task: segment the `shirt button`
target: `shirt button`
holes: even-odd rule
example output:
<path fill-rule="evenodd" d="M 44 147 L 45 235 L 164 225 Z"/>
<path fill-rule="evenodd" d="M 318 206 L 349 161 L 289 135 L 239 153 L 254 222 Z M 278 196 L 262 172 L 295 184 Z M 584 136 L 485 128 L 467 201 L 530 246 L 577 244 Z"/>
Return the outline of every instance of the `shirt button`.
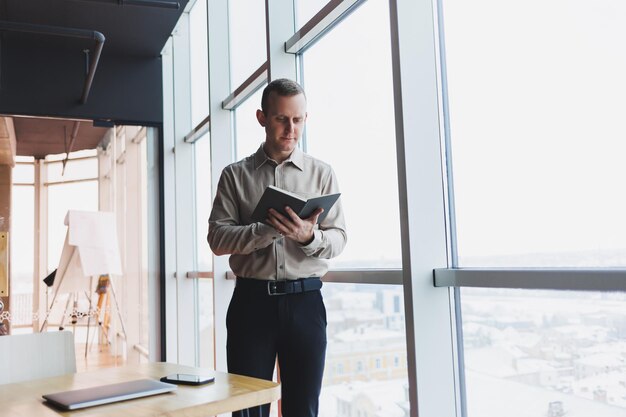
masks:
<path fill-rule="evenodd" d="M 279 268 L 279 269 L 283 270 L 281 269 L 284 269 L 284 265 L 280 265 Z"/>

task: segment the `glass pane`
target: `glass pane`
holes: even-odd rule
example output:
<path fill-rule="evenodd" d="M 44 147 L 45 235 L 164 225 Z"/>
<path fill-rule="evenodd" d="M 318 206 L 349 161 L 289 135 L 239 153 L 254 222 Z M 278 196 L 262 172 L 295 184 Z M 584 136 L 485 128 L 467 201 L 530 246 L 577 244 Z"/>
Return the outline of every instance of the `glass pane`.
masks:
<path fill-rule="evenodd" d="M 84 179 L 92 179 L 98 177 L 98 162 L 97 158 L 89 158 L 91 159 L 69 160 L 67 163 L 63 174 L 63 166 L 62 162 L 47 163 L 46 165 L 48 174 L 47 181 L 50 182 L 57 182 Z"/>
<path fill-rule="evenodd" d="M 16 155 L 15 157 L 15 161 L 18 162 L 24 162 L 33 163 L 35 160 L 35 158 L 31 156 L 26 156 Z"/>
<path fill-rule="evenodd" d="M 306 23 L 330 1 L 328 0 L 296 0 L 296 8 L 297 28 L 298 30 Z"/>
<path fill-rule="evenodd" d="M 320 417 L 353 416 L 409 416 L 407 357 L 402 286 L 342 284 L 325 283 L 322 290 L 327 311 L 328 324 L 327 328 L 328 342 L 322 392 L 320 400 Z"/>
<path fill-rule="evenodd" d="M 195 167 L 196 205 L 196 239 L 197 271 L 212 271 L 212 253 L 207 243 L 208 225 L 208 219 L 210 214 L 212 201 L 211 196 L 211 168 L 210 139 L 208 133 L 194 143 Z"/>
<path fill-rule="evenodd" d="M 267 60 L 266 46 L 265 1 L 261 0 L 245 1 L 229 0 L 230 44 L 230 61 L 231 87 L 233 91 Z"/>
<path fill-rule="evenodd" d="M 34 186 L 29 186 L 12 186 L 11 211 L 10 254 L 11 290 L 11 326 L 32 325 L 34 257 Z"/>
<path fill-rule="evenodd" d="M 618 0 L 575 2 L 560 0 L 523 2 L 480 0 L 475 1 L 443 0 L 444 11 L 449 104 L 454 177 L 459 266 L 626 266 L 626 193 L 621 192 L 626 172 L 623 156 L 626 152 L 626 126 L 622 122 L 626 109 L 626 62 L 622 42 L 626 34 L 626 3 Z"/>
<path fill-rule="evenodd" d="M 191 83 L 191 100 L 192 106 L 191 111 L 192 125 L 195 126 L 209 115 L 208 66 L 207 10 L 206 0 L 197 1 L 190 12 L 190 61 Z"/>
<path fill-rule="evenodd" d="M 197 288 L 198 294 L 198 316 L 199 352 L 200 361 L 199 366 L 205 368 L 214 369 L 214 332 L 213 279 L 198 279 L 198 284 Z"/>
<path fill-rule="evenodd" d="M 265 140 L 265 132 L 262 126 L 260 126 L 256 117 L 256 110 L 261 108 L 261 100 L 263 87 L 255 93 L 239 106 L 235 111 L 235 134 L 236 160 L 240 160 L 256 152 L 259 147 Z"/>
<path fill-rule="evenodd" d="M 462 289 L 463 333 L 468 409 L 468 417 L 554 417 L 575 416 L 616 417 L 626 415 L 626 362 L 624 354 L 626 343 L 626 317 L 624 313 L 626 293 L 607 293 L 482 289 Z"/>
<path fill-rule="evenodd" d="M 12 179 L 13 183 L 25 183 L 34 184 L 34 164 L 16 164 L 12 170 Z"/>
<path fill-rule="evenodd" d="M 160 240 L 160 219 L 161 215 L 160 208 L 160 157 L 162 145 L 158 139 L 159 133 L 156 127 L 147 127 L 146 150 L 146 209 L 145 230 L 145 243 L 147 258 L 147 273 L 145 276 L 144 284 L 157 290 L 159 286 L 161 269 L 160 265 L 161 253 L 160 249 L 162 244 Z M 150 299 L 154 300 L 161 309 L 165 307 L 155 300 L 156 291 L 152 294 L 146 292 L 149 298 L 144 305 L 148 315 L 143 323 L 149 338 L 157 336 L 154 334 L 150 334 L 151 330 L 147 328 L 150 324 L 150 318 L 154 318 L 150 311 Z"/>
<path fill-rule="evenodd" d="M 348 242 L 343 254 L 332 262 L 335 267 L 401 267 L 401 259 L 394 114 L 388 2 L 381 0 L 370 0 L 360 7 L 304 54 L 305 88 L 308 96 L 307 149 L 310 154 L 331 164 L 338 176 L 348 229 Z M 372 217 L 376 218 L 376 227 L 372 226 Z"/>

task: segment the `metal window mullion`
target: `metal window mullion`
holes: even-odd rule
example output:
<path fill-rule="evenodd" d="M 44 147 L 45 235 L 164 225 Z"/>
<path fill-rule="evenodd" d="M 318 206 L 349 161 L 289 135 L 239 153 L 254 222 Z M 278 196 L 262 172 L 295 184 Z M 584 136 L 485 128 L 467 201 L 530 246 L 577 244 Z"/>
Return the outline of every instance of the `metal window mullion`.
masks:
<path fill-rule="evenodd" d="M 163 240 L 164 222 L 159 221 L 163 215 L 162 209 L 163 205 L 161 184 L 163 179 L 162 173 L 163 166 L 161 157 L 163 152 L 162 145 L 163 141 L 162 130 L 150 126 L 146 131 L 147 195 L 146 226 L 147 249 L 148 297 L 148 340 L 149 360 L 154 361 L 165 361 L 165 318 L 167 314 L 165 301 L 165 268 L 162 268 Z"/>
<path fill-rule="evenodd" d="M 144 253 L 142 242 L 142 236 L 148 231 L 143 229 L 144 225 L 142 221 L 143 213 L 142 188 L 144 175 L 146 170 L 145 161 L 142 157 L 141 145 L 134 142 L 136 135 L 131 138 L 125 134 L 125 153 L 128 159 L 125 168 L 126 186 L 124 190 L 125 195 L 125 210 L 123 215 L 125 219 L 125 243 L 126 249 L 124 255 L 124 290 L 121 295 L 122 304 L 128 306 L 141 306 L 137 308 L 127 308 L 125 319 L 125 329 L 127 346 L 140 343 L 140 338 L 142 325 L 141 320 L 142 315 L 141 296 L 142 281 L 146 278 L 143 274 L 144 269 L 142 261 Z M 126 350 L 128 363 L 139 363 L 140 359 L 137 350 Z M 132 128 L 126 127 L 127 132 Z"/>
<path fill-rule="evenodd" d="M 140 344 L 135 344 L 134 346 L 133 344 L 133 349 L 138 352 L 141 356 L 146 358 L 146 359 L 150 360 L 150 353 L 148 349 L 144 346 Z"/>
<path fill-rule="evenodd" d="M 364 0 L 333 0 L 329 2 L 300 29 L 284 43 L 285 52 L 293 54 L 301 54 L 312 45 L 326 33 L 366 1 Z"/>
<path fill-rule="evenodd" d="M 447 66 L 445 48 L 445 33 L 441 0 L 436 0 L 437 20 L 436 20 L 438 35 L 438 60 L 440 64 L 439 80 L 440 86 L 440 98 L 441 129 L 443 130 L 446 174 L 444 178 L 444 188 L 446 192 L 445 204 L 448 223 L 447 232 L 449 256 L 449 262 L 452 267 L 458 267 L 458 254 L 456 226 L 456 208 L 455 201 L 452 151 L 450 131 L 450 120 L 448 95 Z M 467 417 L 467 398 L 465 372 L 465 360 L 464 341 L 462 321 L 462 312 L 461 293 L 459 288 L 455 288 L 450 293 L 450 301 L 454 314 L 456 326 L 455 333 L 453 334 L 454 344 L 455 377 L 458 382 L 457 397 L 461 416 Z"/>
<path fill-rule="evenodd" d="M 122 271 L 126 271 L 126 261 L 127 257 L 126 248 L 128 247 L 126 226 L 127 222 L 126 214 L 127 204 L 126 194 L 127 184 L 127 168 L 126 164 L 117 164 L 120 155 L 124 154 L 125 148 L 126 128 L 122 126 L 117 131 L 114 140 L 114 144 L 111 163 L 115 173 L 113 200 L 113 210 L 115 214 L 119 249 L 121 260 Z M 127 292 L 128 285 L 123 275 L 113 275 L 110 277 L 112 285 L 115 285 L 117 294 L 120 295 L 119 302 L 123 309 L 127 307 L 124 299 Z M 117 320 L 112 320 L 112 328 L 109 334 L 127 333 L 124 330 L 125 326 L 119 315 Z M 121 351 L 125 353 L 128 347 L 125 342 L 125 337 L 122 339 L 115 337 L 116 351 Z M 126 311 L 122 310 L 124 315 Z"/>
<path fill-rule="evenodd" d="M 34 162 L 34 204 L 34 256 L 33 297 L 33 317 L 32 324 L 34 333 L 40 330 L 42 320 L 48 308 L 46 294 L 48 290 L 42 279 L 48 272 L 48 189 L 44 185 L 47 178 L 47 168 L 43 160 L 39 159 Z"/>
<path fill-rule="evenodd" d="M 228 1 L 209 1 L 207 7 L 208 21 L 209 79 L 209 112 L 211 116 L 211 133 L 210 137 L 211 159 L 211 196 L 215 197 L 218 182 L 223 168 L 232 162 L 233 154 L 232 113 L 222 107 L 222 99 L 230 94 L 229 33 Z M 213 279 L 214 337 L 215 366 L 217 370 L 227 371 L 226 352 L 226 314 L 234 286 L 232 281 L 227 280 Z M 214 276 L 224 276 L 229 269 L 228 258 L 224 256 L 218 257 L 213 256 L 213 270 Z"/>
<path fill-rule="evenodd" d="M 265 85 L 268 81 L 268 71 L 269 63 L 266 61 L 231 94 L 222 102 L 222 108 L 226 110 L 234 110 L 249 97 Z"/>
<path fill-rule="evenodd" d="M 342 271 L 333 270 L 329 271 L 324 277 L 324 282 L 334 283 L 374 284 L 385 285 L 403 285 L 402 273 L 401 269 L 388 270 L 364 269 L 355 269 L 353 270 L 340 270 Z"/>
<path fill-rule="evenodd" d="M 98 177 L 95 177 L 91 178 L 86 178 L 73 180 L 61 181 L 46 182 L 43 184 L 45 187 L 59 185 L 63 185 L 77 183 L 89 182 L 98 181 L 99 179 Z"/>
<path fill-rule="evenodd" d="M 191 82 L 189 14 L 183 13 L 178 22 L 173 38 L 174 94 L 174 148 L 175 188 L 175 226 L 176 256 L 175 267 L 177 276 L 184 276 L 183 271 L 194 270 L 195 216 L 189 216 L 189 207 L 195 207 L 193 179 L 194 178 L 193 147 L 185 145 L 184 137 L 191 129 Z M 198 364 L 197 318 L 196 303 L 191 301 L 196 299 L 196 281 L 176 279 L 177 299 L 177 331 L 178 349 L 177 363 L 194 366 Z"/>
<path fill-rule="evenodd" d="M 178 331 L 177 314 L 177 295 L 176 280 L 172 278 L 176 272 L 176 226 L 174 221 L 176 213 L 175 198 L 175 162 L 173 150 L 175 141 L 174 91 L 173 36 L 167 42 L 162 54 L 163 70 L 163 93 L 164 113 L 162 153 L 161 157 L 163 166 L 163 194 L 161 198 L 163 202 L 163 209 L 162 218 L 164 222 L 162 241 L 163 261 L 162 259 L 164 281 L 161 287 L 164 313 L 163 334 L 161 334 L 161 361 L 177 362 L 178 353 L 177 335 Z"/>
<path fill-rule="evenodd" d="M 323 278 L 324 283 L 354 284 L 392 285 L 403 285 L 403 277 L 401 269 L 350 269 L 348 270 L 330 270 Z M 232 271 L 226 271 L 226 280 L 234 280 L 236 277 Z"/>
<path fill-rule="evenodd" d="M 186 278 L 195 279 L 213 279 L 213 271 L 190 271 L 185 274 Z"/>
<path fill-rule="evenodd" d="M 435 285 L 439 287 L 469 287 L 492 288 L 533 289 L 587 291 L 626 291 L 626 269 L 610 268 L 454 268 L 442 268 L 434 270 L 435 280 Z"/>
<path fill-rule="evenodd" d="M 202 138 L 204 135 L 210 131 L 210 115 L 208 115 L 184 137 L 184 142 L 189 143 L 194 143 L 198 140 Z"/>
<path fill-rule="evenodd" d="M 80 161 L 86 160 L 97 159 L 97 155 L 93 155 L 95 156 L 88 156 L 71 158 L 67 159 L 67 163 L 75 162 Z M 63 160 L 43 160 L 45 164 L 49 165 L 50 164 L 61 164 L 65 161 Z"/>
<path fill-rule="evenodd" d="M 400 209 L 409 384 L 410 416 L 442 416 L 451 417 L 460 415 L 454 355 L 455 325 L 454 309 L 449 289 L 433 287 L 433 269 L 447 267 L 447 254 L 444 181 L 441 148 L 441 129 L 439 116 L 438 75 L 436 33 L 432 0 L 390 0 L 391 33 Z"/>
<path fill-rule="evenodd" d="M 268 82 L 280 78 L 297 79 L 297 62 L 296 55 L 285 53 L 285 40 L 290 38 L 295 32 L 295 6 L 293 0 L 265 0 L 266 6 L 266 37 L 268 68 Z"/>

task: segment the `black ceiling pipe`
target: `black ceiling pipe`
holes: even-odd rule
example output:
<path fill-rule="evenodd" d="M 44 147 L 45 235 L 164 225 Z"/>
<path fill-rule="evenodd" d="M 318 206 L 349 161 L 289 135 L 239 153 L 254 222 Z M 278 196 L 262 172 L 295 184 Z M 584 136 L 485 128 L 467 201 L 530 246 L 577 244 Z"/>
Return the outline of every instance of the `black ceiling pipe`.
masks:
<path fill-rule="evenodd" d="M 4 21 L 0 21 L 0 31 L 5 31 L 22 32 L 49 35 L 62 36 L 94 40 L 96 44 L 95 50 L 90 64 L 81 99 L 81 104 L 85 104 L 89 95 L 93 80 L 105 39 L 104 35 L 97 31 L 81 29 L 23 23 Z"/>
<path fill-rule="evenodd" d="M 94 31 L 94 35 L 95 34 L 101 35 L 96 39 L 95 51 L 91 60 L 84 87 L 83 92 L 81 99 L 81 103 L 84 104 L 86 103 L 93 81 L 105 40 L 105 37 L 99 32 Z"/>
<path fill-rule="evenodd" d="M 152 7 L 174 9 L 180 9 L 180 3 L 176 1 L 154 0 L 74 0 L 77 1 L 84 1 L 112 3 L 121 6 L 127 5 L 138 6 Z"/>

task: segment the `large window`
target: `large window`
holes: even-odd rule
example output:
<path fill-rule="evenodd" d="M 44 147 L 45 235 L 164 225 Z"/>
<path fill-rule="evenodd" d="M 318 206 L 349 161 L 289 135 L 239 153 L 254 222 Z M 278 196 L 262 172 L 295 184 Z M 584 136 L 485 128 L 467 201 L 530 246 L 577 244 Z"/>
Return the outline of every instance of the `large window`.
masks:
<path fill-rule="evenodd" d="M 308 100 L 308 118 L 306 136 L 306 149 L 310 154 L 331 164 L 337 174 L 342 193 L 341 200 L 345 210 L 349 237 L 347 246 L 343 254 L 332 262 L 335 267 L 370 267 L 387 268 L 400 266 L 400 238 L 394 116 L 388 6 L 386 1 L 370 0 L 358 9 L 304 54 L 304 82 Z"/>
<path fill-rule="evenodd" d="M 235 111 L 235 150 L 236 160 L 240 160 L 255 153 L 261 144 L 265 139 L 265 133 L 264 129 L 258 122 L 256 115 L 256 110 L 261 108 L 261 104 L 262 88 L 261 88 L 242 103 Z"/>
<path fill-rule="evenodd" d="M 198 365 L 207 368 L 214 368 L 214 325 L 213 280 L 207 276 L 213 272 L 213 258 L 206 239 L 208 228 L 208 220 L 211 208 L 211 149 L 210 135 L 206 134 L 194 141 L 194 150 L 195 182 L 195 252 L 194 267 L 199 275 L 195 288 L 196 321 L 196 338 L 198 345 Z M 190 13 L 190 71 L 192 75 L 192 125 L 196 126 L 209 115 L 207 12 L 207 2 L 203 0 L 196 3 Z"/>
<path fill-rule="evenodd" d="M 331 164 L 338 177 L 348 230 L 348 243 L 342 255 L 330 261 L 333 269 L 398 268 L 401 264 L 398 196 L 388 2 L 370 0 L 342 21 L 303 54 L 303 81 L 308 100 L 308 118 L 304 145 L 306 152 Z M 380 285 L 387 279 L 382 271 L 376 279 L 381 283 L 371 285 L 352 283 L 325 283 L 323 290 L 328 316 L 328 348 L 320 408 L 320 417 L 350 416 L 408 415 L 407 341 L 405 332 L 403 287 L 399 285 Z M 316 2 L 307 6 L 312 15 L 324 5 Z"/>
<path fill-rule="evenodd" d="M 626 16 L 626 5 L 619 1 L 603 0 L 598 2 L 532 1 L 521 4 L 511 2 L 442 0 L 445 37 L 447 91 L 454 185 L 457 267 L 571 267 L 582 268 L 626 266 L 626 195 L 620 191 L 626 169 L 621 159 L 625 152 L 623 123 L 626 61 L 619 42 L 626 34 L 622 21 Z M 626 359 L 623 353 L 626 342 L 623 308 L 626 297 L 625 293 L 487 289 L 461 289 L 462 334 L 468 417 L 593 415 L 602 417 L 623 415 L 626 408 Z M 559 286 L 568 289 L 567 279 Z"/>
<path fill-rule="evenodd" d="M 195 181 L 195 194 L 196 206 L 195 210 L 196 220 L 196 253 L 197 269 L 200 271 L 212 271 L 212 255 L 208 246 L 207 240 L 208 228 L 208 220 L 211 208 L 211 167 L 210 138 L 207 134 L 194 143 Z"/>
<path fill-rule="evenodd" d="M 623 293 L 588 293 L 548 291 L 482 289 L 464 289 L 462 293 L 465 366 L 469 417 L 505 416 L 510 417 L 548 416 L 553 417 L 575 415 L 601 417 L 617 417 L 626 414 L 626 316 L 624 312 L 625 297 Z"/>
<path fill-rule="evenodd" d="M 533 0 L 522 5 L 512 2 L 443 0 L 444 10 L 448 89 L 453 160 L 459 266 L 626 266 L 626 194 L 621 191 L 626 172 L 623 156 L 626 152 L 625 127 L 622 121 L 626 108 L 625 57 L 621 50 L 621 40 L 626 35 L 623 20 L 626 16 L 626 3 L 613 0 L 582 2 Z"/>
<path fill-rule="evenodd" d="M 47 164 L 47 179 L 49 183 L 57 183 L 88 179 L 95 179 L 98 174 L 98 165 L 96 159 L 92 157 L 95 156 L 95 151 L 83 151 L 72 153 L 72 160 L 68 160 L 64 167 L 63 161 L 66 154 L 49 156 L 46 160 Z"/>
<path fill-rule="evenodd" d="M 408 388 L 403 297 L 402 286 L 385 285 L 324 284 L 323 291 L 328 319 L 327 335 L 328 343 L 322 393 L 320 403 L 320 417 L 326 417 L 366 415 L 404 416 L 403 412 L 409 409 L 406 394 Z M 384 414 L 372 414 L 377 410 L 384 410 Z"/>
<path fill-rule="evenodd" d="M 243 83 L 247 78 L 267 60 L 266 40 L 265 0 L 252 0 L 248 1 L 230 0 L 229 5 L 230 33 L 230 62 L 231 86 L 233 90 Z"/>
<path fill-rule="evenodd" d="M 213 263 L 212 254 L 209 248 L 206 237 L 208 232 L 208 220 L 211 208 L 211 170 L 210 139 L 209 135 L 205 135 L 194 143 L 195 176 L 196 220 L 196 270 L 202 274 L 213 272 Z M 204 276 L 198 278 L 196 291 L 197 303 L 197 336 L 199 352 L 199 366 L 207 368 L 214 368 L 214 326 L 213 279 Z"/>
<path fill-rule="evenodd" d="M 11 272 L 11 296 L 12 300 L 11 311 L 11 323 L 14 334 L 21 325 L 27 327 L 32 325 L 32 313 L 34 261 L 34 184 L 34 167 L 32 159 L 22 157 L 13 169 L 12 178 L 14 184 L 12 188 L 11 227 L 12 232 L 10 236 L 11 244 L 10 258 Z"/>
<path fill-rule="evenodd" d="M 295 0 L 296 10 L 296 16 L 297 28 L 301 27 L 308 21 L 327 4 L 330 0 Z"/>
<path fill-rule="evenodd" d="M 196 2 L 189 14 L 190 48 L 191 98 L 191 122 L 194 127 L 203 120 L 209 113 L 208 68 L 208 45 L 207 22 L 207 7 L 206 0 Z"/>

